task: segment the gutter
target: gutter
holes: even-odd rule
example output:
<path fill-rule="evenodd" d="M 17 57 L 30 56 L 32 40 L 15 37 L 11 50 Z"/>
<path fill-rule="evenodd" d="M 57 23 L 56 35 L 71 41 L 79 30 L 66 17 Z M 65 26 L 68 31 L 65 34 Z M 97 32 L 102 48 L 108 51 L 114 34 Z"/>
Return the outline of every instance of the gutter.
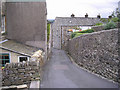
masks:
<path fill-rule="evenodd" d="M 7 50 L 11 52 L 16 53 L 22 55 L 29 57 L 31 57 L 31 55 L 26 54 L 19 52 L 13 50 L 3 47 L 0 46 L 1 49 Z"/>

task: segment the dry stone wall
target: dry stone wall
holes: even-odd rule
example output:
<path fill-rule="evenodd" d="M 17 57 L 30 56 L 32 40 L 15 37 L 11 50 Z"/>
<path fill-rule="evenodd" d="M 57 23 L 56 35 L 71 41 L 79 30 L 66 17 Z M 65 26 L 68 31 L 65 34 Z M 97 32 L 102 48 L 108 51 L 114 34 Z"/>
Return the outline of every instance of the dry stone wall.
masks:
<path fill-rule="evenodd" d="M 105 30 L 98 32 L 93 33 L 84 35 L 82 35 L 69 41 L 68 46 L 68 50 L 67 50 L 70 55 L 71 55 L 75 62 L 86 69 L 103 76 L 104 77 L 113 80 L 117 82 L 119 80 L 120 83 L 120 78 L 118 76 L 118 70 L 119 60 L 120 62 L 118 55 L 118 29 L 113 29 L 111 30 Z"/>
<path fill-rule="evenodd" d="M 92 26 L 92 28 L 95 32 L 102 31 L 104 28 L 104 26 Z"/>
<path fill-rule="evenodd" d="M 2 70 L 2 86 L 6 86 L 17 85 L 28 84 L 33 80 L 40 80 L 40 63 L 37 61 L 31 61 L 29 62 L 15 63 L 6 64 L 5 68 Z"/>

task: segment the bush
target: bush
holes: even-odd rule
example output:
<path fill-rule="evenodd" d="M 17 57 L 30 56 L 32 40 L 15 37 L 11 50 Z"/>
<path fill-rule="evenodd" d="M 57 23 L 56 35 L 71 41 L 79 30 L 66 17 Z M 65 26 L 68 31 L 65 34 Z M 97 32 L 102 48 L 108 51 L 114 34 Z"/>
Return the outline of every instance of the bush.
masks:
<path fill-rule="evenodd" d="M 101 18 L 100 21 L 104 22 L 104 23 L 108 22 L 108 19 Z"/>
<path fill-rule="evenodd" d="M 72 33 L 71 36 L 71 38 L 74 38 L 77 33 Z"/>
<path fill-rule="evenodd" d="M 106 30 L 113 29 L 117 27 L 117 25 L 113 22 L 111 21 L 105 25 L 104 28 Z"/>
<path fill-rule="evenodd" d="M 92 29 L 86 29 L 88 30 L 78 31 L 80 32 L 75 32 L 71 34 L 71 38 L 77 37 L 83 34 L 86 34 L 94 32 L 94 30 Z"/>
<path fill-rule="evenodd" d="M 49 41 L 50 33 L 50 24 L 48 22 L 47 27 L 47 43 Z"/>
<path fill-rule="evenodd" d="M 119 18 L 117 17 L 113 17 L 111 20 L 111 21 L 116 22 L 120 21 L 119 20 Z"/>
<path fill-rule="evenodd" d="M 80 31 L 77 33 L 91 33 L 95 31 L 92 29 L 88 29 L 86 30 Z"/>
<path fill-rule="evenodd" d="M 96 23 L 95 27 L 96 26 L 100 26 L 104 24 L 102 23 Z"/>

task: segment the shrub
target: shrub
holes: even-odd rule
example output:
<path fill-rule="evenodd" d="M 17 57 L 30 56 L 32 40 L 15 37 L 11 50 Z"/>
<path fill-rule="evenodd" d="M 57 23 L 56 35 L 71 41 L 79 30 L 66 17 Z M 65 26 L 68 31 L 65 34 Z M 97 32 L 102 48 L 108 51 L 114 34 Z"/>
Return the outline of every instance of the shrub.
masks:
<path fill-rule="evenodd" d="M 86 30 L 80 31 L 77 33 L 91 33 L 95 31 L 92 29 L 88 29 Z"/>
<path fill-rule="evenodd" d="M 72 33 L 71 36 L 71 38 L 74 38 L 77 33 Z"/>
<path fill-rule="evenodd" d="M 50 33 L 50 24 L 48 22 L 47 27 L 47 43 L 49 41 Z"/>
<path fill-rule="evenodd" d="M 108 19 L 101 18 L 100 21 L 104 22 L 104 23 L 108 22 Z"/>
<path fill-rule="evenodd" d="M 107 23 L 104 27 L 105 30 L 113 29 L 117 27 L 117 25 L 113 22 L 111 21 Z"/>
<path fill-rule="evenodd" d="M 116 22 L 120 21 L 119 20 L 119 18 L 117 17 L 113 17 L 111 20 L 111 21 Z"/>
<path fill-rule="evenodd" d="M 71 38 L 77 37 L 83 34 L 86 34 L 94 32 L 94 30 L 92 29 L 86 29 L 88 30 L 78 31 L 80 32 L 75 32 L 71 34 Z"/>
<path fill-rule="evenodd" d="M 100 26 L 104 24 L 102 23 L 96 23 L 95 27 L 96 26 Z"/>

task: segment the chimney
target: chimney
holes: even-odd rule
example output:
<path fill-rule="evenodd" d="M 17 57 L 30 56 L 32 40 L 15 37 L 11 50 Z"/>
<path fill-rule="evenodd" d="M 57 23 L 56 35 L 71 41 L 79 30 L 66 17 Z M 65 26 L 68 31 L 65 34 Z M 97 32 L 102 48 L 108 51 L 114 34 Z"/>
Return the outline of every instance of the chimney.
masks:
<path fill-rule="evenodd" d="M 74 15 L 73 13 L 71 16 L 72 18 L 76 16 Z"/>
<path fill-rule="evenodd" d="M 110 20 L 112 17 L 112 16 L 108 16 Z"/>
<path fill-rule="evenodd" d="M 96 18 L 100 19 L 101 18 L 100 14 L 96 16 L 98 17 Z"/>
<path fill-rule="evenodd" d="M 85 18 L 88 18 L 88 14 L 86 12 Z"/>

